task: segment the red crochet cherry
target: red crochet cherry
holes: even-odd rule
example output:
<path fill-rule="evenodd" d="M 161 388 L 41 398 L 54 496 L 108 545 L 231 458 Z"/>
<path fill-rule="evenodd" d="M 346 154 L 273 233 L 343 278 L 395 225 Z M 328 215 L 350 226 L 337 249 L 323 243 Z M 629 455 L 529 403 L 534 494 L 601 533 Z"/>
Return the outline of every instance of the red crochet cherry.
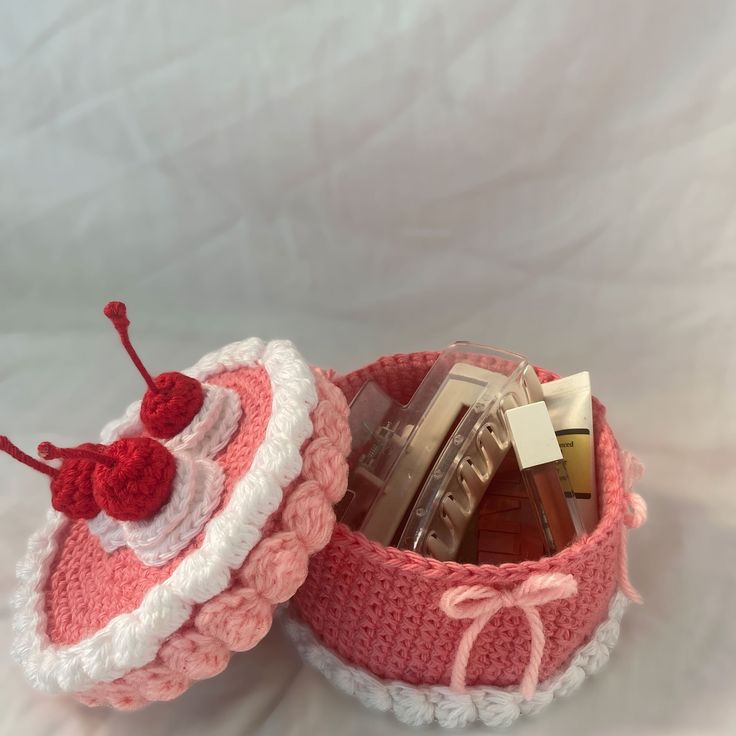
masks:
<path fill-rule="evenodd" d="M 165 439 L 175 436 L 187 426 L 200 409 L 203 401 L 203 392 L 201 384 L 195 379 L 178 372 L 161 373 L 154 380 L 156 391 L 149 389 L 144 395 L 140 412 L 141 420 L 151 435 Z"/>
<path fill-rule="evenodd" d="M 50 484 L 53 508 L 74 519 L 92 519 L 98 514 L 100 509 L 93 496 L 92 489 L 92 474 L 96 465 L 95 461 L 84 457 L 70 457 L 63 459 L 57 473 L 53 476 Z M 49 443 L 41 443 L 38 448 L 39 455 L 47 459 L 54 459 L 63 456 L 52 451 L 57 449 Z M 81 450 L 97 450 L 103 446 L 91 443 L 85 443 L 74 449 Z"/>
<path fill-rule="evenodd" d="M 200 409 L 204 400 L 204 392 L 200 382 L 179 372 L 162 373 L 154 379 L 147 370 L 132 346 L 128 334 L 129 323 L 125 303 L 114 301 L 108 303 L 104 309 L 104 314 L 110 319 L 120 336 L 122 344 L 148 386 L 142 402 L 140 413 L 141 420 L 150 435 L 163 439 L 168 439 L 178 434 L 189 424 Z"/>
<path fill-rule="evenodd" d="M 18 461 L 34 469 L 51 477 L 51 485 L 52 507 L 72 519 L 92 519 L 99 513 L 99 508 L 93 496 L 91 478 L 96 462 L 83 457 L 79 457 L 64 459 L 60 467 L 56 468 L 41 462 L 23 452 L 3 435 L 0 439 L 0 449 Z M 48 459 L 61 456 L 52 452 L 50 443 L 42 443 L 39 447 L 39 452 Z M 80 445 L 80 450 L 95 449 L 100 446 L 90 444 Z"/>
<path fill-rule="evenodd" d="M 150 518 L 169 501 L 176 471 L 176 463 L 173 455 L 157 440 L 145 437 L 119 439 L 105 448 L 92 475 L 92 485 L 93 495 L 100 508 L 110 516 L 122 521 L 138 521 Z"/>

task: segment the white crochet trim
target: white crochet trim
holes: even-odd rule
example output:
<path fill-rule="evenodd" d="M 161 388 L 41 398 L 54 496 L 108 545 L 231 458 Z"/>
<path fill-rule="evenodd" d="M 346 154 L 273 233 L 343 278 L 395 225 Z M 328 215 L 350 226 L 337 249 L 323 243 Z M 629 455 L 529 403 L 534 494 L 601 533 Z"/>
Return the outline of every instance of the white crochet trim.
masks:
<path fill-rule="evenodd" d="M 102 512 L 87 522 L 89 530 L 97 536 L 104 550 L 109 553 L 122 546 L 128 546 L 146 566 L 160 566 L 175 557 L 200 532 L 218 504 L 224 485 L 224 473 L 220 465 L 210 460 L 193 458 L 189 453 L 176 452 L 174 456 L 176 461 L 176 471 L 171 496 L 163 508 L 150 519 L 139 521 L 119 521 Z"/>
<path fill-rule="evenodd" d="M 202 358 L 187 374 L 202 380 L 216 373 L 261 364 L 269 374 L 272 392 L 271 414 L 262 444 L 255 453 L 249 471 L 235 483 L 228 505 L 207 524 L 202 545 L 186 557 L 167 580 L 151 587 L 136 610 L 116 616 L 101 629 L 78 643 L 64 646 L 51 645 L 47 637 L 43 589 L 60 540 L 70 521 L 51 509 L 46 526 L 31 537 L 25 557 L 18 566 L 17 575 L 19 583 L 14 598 L 14 637 L 13 654 L 34 686 L 48 692 L 80 692 L 99 682 L 109 682 L 154 660 L 162 642 L 188 621 L 194 605 L 203 603 L 224 590 L 230 583 L 231 571 L 240 567 L 248 554 L 261 538 L 262 527 L 281 502 L 283 489 L 300 474 L 302 462 L 300 448 L 313 432 L 310 414 L 317 403 L 315 380 L 309 367 L 289 341 L 273 341 L 267 344 L 255 338 L 227 346 Z M 130 418 L 136 410 L 130 407 L 124 416 Z"/>
<path fill-rule="evenodd" d="M 101 442 L 108 445 L 118 439 L 123 438 L 140 435 L 145 433 L 145 429 L 140 417 L 140 411 L 143 400 L 137 400 L 129 405 L 125 411 L 122 417 L 110 421 L 102 429 L 100 434 Z"/>
<path fill-rule="evenodd" d="M 203 405 L 187 427 L 178 434 L 164 443 L 171 451 L 187 450 L 201 456 L 213 456 L 226 446 L 237 428 L 242 412 L 242 407 L 237 393 L 231 389 L 202 382 L 204 393 Z M 141 400 L 129 406 L 122 418 L 111 421 L 102 429 L 101 436 L 103 443 L 108 444 L 118 439 L 146 432 L 140 417 Z"/>
<path fill-rule="evenodd" d="M 456 693 L 446 686 L 434 685 L 418 686 L 398 681 L 385 681 L 356 666 L 347 663 L 320 643 L 309 628 L 288 614 L 284 618 L 286 629 L 305 660 L 317 669 L 337 688 L 358 698 L 363 705 L 382 711 L 392 711 L 399 720 L 411 726 L 426 726 L 436 720 L 441 726 L 451 728 L 464 727 L 480 719 L 486 726 L 502 728 L 508 727 L 521 715 L 537 713 L 556 697 L 566 696 L 578 688 L 587 675 L 593 675 L 606 664 L 619 636 L 621 618 L 628 604 L 626 597 L 619 591 L 610 600 L 608 618 L 597 627 L 590 640 L 577 650 L 567 668 L 542 682 L 530 700 L 524 700 L 517 687 L 502 688 L 489 686 L 470 686 L 465 693 Z"/>
<path fill-rule="evenodd" d="M 177 459 L 177 474 L 170 500 L 152 519 L 136 522 L 120 522 L 101 512 L 87 523 L 90 531 L 98 537 L 104 550 L 109 553 L 122 546 L 128 546 L 145 565 L 160 566 L 172 559 L 200 532 L 216 507 L 224 486 L 224 476 L 219 465 L 205 461 L 196 461 L 180 454 L 184 451 L 211 458 L 227 445 L 237 428 L 242 412 L 242 406 L 238 394 L 234 390 L 202 382 L 204 401 L 199 411 L 183 431 L 164 443 Z M 139 414 L 140 402 L 136 402 L 134 414 L 128 411 L 121 420 L 110 422 L 103 430 L 104 441 L 108 443 L 144 430 Z"/>
<path fill-rule="evenodd" d="M 237 428 L 242 412 L 242 406 L 238 395 L 234 390 L 210 384 L 203 383 L 204 397 L 203 405 L 187 427 L 182 432 L 165 442 L 166 446 L 172 451 L 186 450 L 202 456 L 212 457 L 227 445 Z"/>

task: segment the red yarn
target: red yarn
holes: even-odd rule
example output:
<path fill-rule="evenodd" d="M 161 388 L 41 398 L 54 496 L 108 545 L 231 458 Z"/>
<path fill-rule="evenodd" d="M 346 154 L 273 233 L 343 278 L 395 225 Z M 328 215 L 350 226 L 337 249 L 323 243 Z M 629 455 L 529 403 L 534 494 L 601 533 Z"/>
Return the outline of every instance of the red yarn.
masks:
<path fill-rule="evenodd" d="M 105 307 L 103 312 L 111 321 L 119 335 L 123 346 L 148 386 L 140 412 L 141 419 L 148 432 L 154 437 L 168 439 L 180 433 L 191 421 L 198 412 L 204 402 L 204 392 L 199 381 L 177 372 L 163 373 L 153 379 L 131 344 L 128 332 L 129 323 L 126 306 L 123 302 L 111 301 Z"/>
<path fill-rule="evenodd" d="M 123 346 L 134 364 L 147 384 L 151 389 L 155 389 L 152 377 L 145 367 L 130 341 L 128 333 L 128 328 L 130 323 L 127 317 L 127 310 L 126 305 L 122 302 L 116 301 L 112 301 L 107 304 L 103 310 L 104 314 L 112 323 L 119 335 Z"/>
<path fill-rule="evenodd" d="M 105 449 L 104 445 L 93 445 L 88 443 L 72 448 L 60 448 L 49 442 L 47 441 L 39 443 L 37 450 L 39 455 L 45 459 L 78 459 L 91 461 L 93 463 L 101 463 L 111 467 L 115 464 L 114 460 L 110 458 L 101 451 Z"/>
<path fill-rule="evenodd" d="M 169 501 L 177 465 L 172 454 L 158 441 L 143 436 L 118 440 L 106 448 L 105 454 L 117 462 L 112 468 L 99 463 L 92 473 L 92 486 L 94 498 L 102 510 L 112 517 L 122 521 L 135 521 L 149 518 Z"/>
<path fill-rule="evenodd" d="M 86 459 L 65 459 L 59 468 L 41 462 L 22 451 L 5 436 L 0 436 L 0 451 L 5 452 L 18 461 L 34 469 L 51 477 L 50 483 L 52 506 L 72 519 L 90 519 L 97 515 L 99 510 L 92 493 L 91 476 L 96 462 Z M 103 446 L 87 443 L 75 448 L 63 451 L 49 443 L 45 442 L 39 445 L 39 452 L 46 460 L 61 457 L 63 453 L 72 452 L 89 453 Z"/>
<path fill-rule="evenodd" d="M 161 374 L 154 379 L 156 390 L 149 389 L 144 396 L 140 412 L 141 420 L 150 434 L 158 438 L 168 439 L 180 433 L 192 420 L 199 411 L 204 401 L 204 392 L 200 382 L 179 372 L 167 372 Z"/>
<path fill-rule="evenodd" d="M 11 457 L 21 463 L 37 471 L 50 476 L 54 476 L 59 471 L 55 467 L 42 463 L 21 450 L 5 436 L 0 436 L 0 451 L 7 453 Z"/>
<path fill-rule="evenodd" d="M 73 519 L 92 519 L 98 514 L 100 509 L 93 495 L 92 486 L 92 475 L 97 463 L 88 459 L 66 458 L 62 463 L 56 474 L 52 479 L 50 485 L 52 506 L 58 511 Z M 104 445 L 98 445 L 90 443 L 84 443 L 76 449 L 94 451 L 105 450 Z"/>

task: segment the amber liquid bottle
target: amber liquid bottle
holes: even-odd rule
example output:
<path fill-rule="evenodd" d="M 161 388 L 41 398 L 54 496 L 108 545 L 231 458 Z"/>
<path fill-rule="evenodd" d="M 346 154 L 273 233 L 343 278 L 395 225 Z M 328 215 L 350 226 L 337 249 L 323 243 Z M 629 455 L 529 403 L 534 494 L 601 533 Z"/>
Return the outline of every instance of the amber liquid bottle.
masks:
<path fill-rule="evenodd" d="M 550 555 L 555 554 L 570 544 L 583 530 L 574 495 L 554 430 L 544 402 L 538 402 L 506 411 L 507 423 L 512 436 L 515 453 L 525 488 L 530 502 L 535 509 L 545 540 L 545 554 Z"/>

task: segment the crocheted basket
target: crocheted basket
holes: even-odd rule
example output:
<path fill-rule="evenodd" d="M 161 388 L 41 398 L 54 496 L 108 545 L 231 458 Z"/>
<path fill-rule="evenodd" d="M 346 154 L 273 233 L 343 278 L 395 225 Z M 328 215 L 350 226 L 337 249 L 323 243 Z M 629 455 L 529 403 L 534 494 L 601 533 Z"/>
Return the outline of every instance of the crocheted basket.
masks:
<path fill-rule="evenodd" d="M 350 448 L 347 403 L 342 393 L 317 369 L 311 369 L 288 341 L 263 342 L 254 338 L 227 346 L 202 358 L 186 375 L 169 373 L 152 379 L 129 344 L 124 306 L 116 302 L 108 313 L 149 386 L 148 394 L 102 431 L 102 442 L 63 450 L 43 442 L 38 451 L 48 459 L 63 459 L 60 468 L 38 462 L 1 437 L 3 450 L 51 477 L 52 504 L 46 525 L 33 536 L 18 570 L 19 583 L 14 602 L 14 653 L 32 684 L 43 691 L 71 693 L 83 703 L 133 710 L 151 701 L 174 699 L 195 681 L 215 675 L 226 668 L 231 652 L 252 649 L 270 629 L 274 607 L 290 598 L 307 576 L 308 558 L 328 542 L 336 520 L 331 506 L 343 496 L 347 482 L 346 456 Z"/>
<path fill-rule="evenodd" d="M 359 698 L 367 706 L 394 713 L 401 721 L 418 726 L 437 720 L 442 726 L 460 727 L 479 719 L 489 726 L 508 726 L 522 713 L 535 713 L 555 697 L 569 693 L 606 662 L 618 636 L 620 620 L 628 599 L 640 600 L 627 577 L 626 528 L 638 526 L 645 520 L 645 502 L 630 489 L 642 468 L 632 456 L 621 452 L 605 417 L 605 408 L 596 400 L 594 406 L 597 476 L 601 499 L 601 519 L 595 531 L 553 557 L 516 564 L 478 566 L 439 561 L 378 544 L 338 523 L 329 545 L 311 560 L 308 577 L 291 602 L 285 625 L 304 657 L 340 689 Z M 334 379 L 349 401 L 366 380 L 373 380 L 397 400 L 406 404 L 439 354 L 417 353 L 382 358 L 367 367 Z M 548 371 L 536 369 L 542 383 L 557 377 Z"/>

